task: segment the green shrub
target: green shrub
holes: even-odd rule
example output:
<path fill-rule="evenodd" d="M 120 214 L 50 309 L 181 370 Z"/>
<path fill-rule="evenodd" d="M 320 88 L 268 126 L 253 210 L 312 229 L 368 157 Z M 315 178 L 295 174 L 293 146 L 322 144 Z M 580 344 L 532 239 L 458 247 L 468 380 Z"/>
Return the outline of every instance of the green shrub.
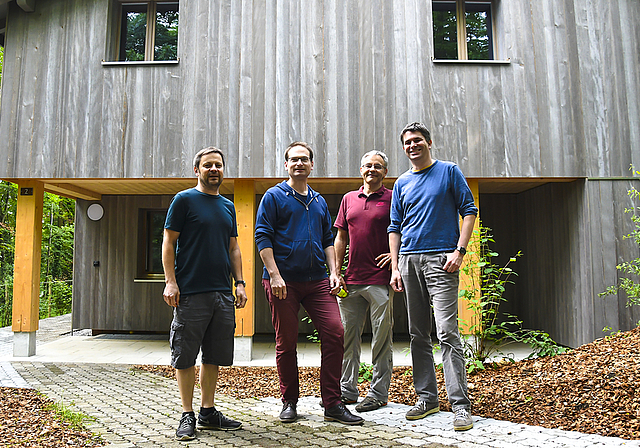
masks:
<path fill-rule="evenodd" d="M 603 292 L 598 294 L 601 297 L 612 295 L 616 295 L 621 291 L 627 295 L 627 301 L 626 306 L 629 307 L 640 304 L 640 256 L 630 261 L 621 263 L 616 266 L 617 270 L 625 274 L 627 276 L 620 279 L 617 285 L 610 286 Z M 640 192 L 634 186 L 627 192 L 633 204 L 632 208 L 625 208 L 625 213 L 631 214 L 630 218 L 636 228 L 628 234 L 623 236 L 623 239 L 632 239 L 640 249 L 640 205 L 635 205 L 640 198 Z M 640 176 L 640 171 L 635 170 L 631 165 L 631 172 L 637 176 Z M 640 327 L 640 321 L 635 324 Z"/>
<path fill-rule="evenodd" d="M 501 350 L 505 343 L 513 341 L 528 344 L 532 350 L 530 357 L 550 356 L 564 352 L 565 348 L 558 346 L 548 334 L 538 330 L 523 329 L 523 320 L 514 315 L 500 311 L 500 305 L 507 301 L 504 295 L 507 285 L 514 283 L 513 278 L 518 275 L 511 267 L 523 253 L 518 252 L 501 267 L 493 261 L 499 254 L 490 248 L 490 244 L 495 242 L 490 228 L 480 225 L 479 230 L 475 230 L 469 245 L 469 256 L 462 270 L 470 280 L 466 288 L 460 290 L 459 295 L 467 300 L 468 308 L 477 317 L 470 322 L 461 322 L 461 332 L 471 335 L 463 340 L 468 373 L 484 369 L 488 360 L 495 355 L 506 357 Z"/>

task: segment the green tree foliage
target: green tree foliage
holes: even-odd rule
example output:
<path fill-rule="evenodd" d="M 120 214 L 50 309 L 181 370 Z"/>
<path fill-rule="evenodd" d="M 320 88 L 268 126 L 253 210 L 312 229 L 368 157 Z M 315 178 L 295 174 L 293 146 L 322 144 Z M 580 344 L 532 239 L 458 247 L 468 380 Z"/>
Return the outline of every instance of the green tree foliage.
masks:
<path fill-rule="evenodd" d="M 3 62 L 4 52 L 4 48 L 0 46 L 0 84 L 1 86 L 2 72 Z"/>
<path fill-rule="evenodd" d="M 0 184 L 0 280 L 3 284 L 8 277 L 12 277 L 13 273 L 14 247 L 16 216 L 17 185 L 2 181 Z"/>
<path fill-rule="evenodd" d="M 456 9 L 455 4 L 449 7 L 445 5 L 433 10 L 434 56 L 437 59 L 458 59 L 458 34 Z M 488 15 L 486 11 L 467 11 L 465 14 L 467 49 L 467 58 L 471 60 L 486 60 L 490 59 L 490 45 L 488 23 Z"/>
<path fill-rule="evenodd" d="M 43 218 L 40 296 L 40 318 L 68 313 L 71 309 L 71 304 L 75 201 L 47 193 L 44 194 Z M 2 181 L 0 185 L 0 326 L 11 325 L 11 311 L 13 296 L 13 281 L 17 195 L 17 185 Z"/>
<path fill-rule="evenodd" d="M 0 326 L 6 326 L 10 324 L 11 320 L 11 308 L 13 289 L 13 273 L 15 246 L 14 244 L 15 236 L 17 185 L 2 181 L 0 183 Z"/>
<path fill-rule="evenodd" d="M 640 305 L 640 256 L 630 261 L 621 263 L 616 266 L 617 270 L 627 275 L 620 279 L 618 284 L 611 286 L 598 295 L 601 297 L 612 295 L 616 295 L 621 291 L 627 295 L 627 301 L 626 306 Z M 630 218 L 636 228 L 628 234 L 623 236 L 623 239 L 632 239 L 640 249 L 640 204 L 637 203 L 640 199 L 640 191 L 633 187 L 627 192 L 633 204 L 631 208 L 625 208 L 625 213 L 630 214 Z M 631 172 L 637 176 L 640 176 L 640 171 L 636 170 L 631 165 Z M 636 323 L 640 327 L 640 321 Z"/>
<path fill-rule="evenodd" d="M 147 14 L 138 12 L 126 12 L 126 18 L 127 34 L 125 46 L 126 60 L 129 61 L 143 61 L 145 57 L 146 27 L 147 21 Z"/>
<path fill-rule="evenodd" d="M 168 5 L 164 7 L 158 6 L 155 18 L 155 33 L 154 60 L 160 61 L 177 60 L 178 22 L 179 13 L 174 5 Z M 145 60 L 145 50 L 147 43 L 147 28 L 148 14 L 145 10 L 141 10 L 139 5 L 133 5 L 131 9 L 123 12 L 126 16 L 126 30 L 125 53 L 127 61 L 141 61 Z"/>
<path fill-rule="evenodd" d="M 473 60 L 486 60 L 490 59 L 488 27 L 487 26 L 487 12 L 466 12 L 466 22 L 467 44 L 468 59 Z"/>
<path fill-rule="evenodd" d="M 433 10 L 434 50 L 434 57 L 437 59 L 458 59 L 457 38 L 457 26 L 455 6 L 452 10 Z"/>
<path fill-rule="evenodd" d="M 157 10 L 156 19 L 156 30 L 154 54 L 154 60 L 161 61 L 177 60 L 178 24 L 178 11 L 168 9 L 164 11 Z"/>

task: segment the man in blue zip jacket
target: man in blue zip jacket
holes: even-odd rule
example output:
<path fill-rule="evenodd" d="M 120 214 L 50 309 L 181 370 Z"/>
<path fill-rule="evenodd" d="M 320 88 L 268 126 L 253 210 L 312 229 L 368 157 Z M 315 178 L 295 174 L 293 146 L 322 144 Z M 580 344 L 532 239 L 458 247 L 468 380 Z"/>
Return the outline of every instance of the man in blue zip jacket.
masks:
<path fill-rule="evenodd" d="M 324 419 L 350 425 L 361 424 L 365 420 L 352 414 L 341 401 L 340 379 L 343 356 L 343 329 L 336 297 L 340 287 L 339 275 L 334 253 L 331 217 L 325 199 L 307 185 L 307 180 L 313 167 L 313 151 L 306 142 L 293 142 L 287 147 L 284 156 L 289 179 L 267 190 L 262 199 L 257 212 L 255 238 L 259 252 L 264 264 L 263 285 L 270 307 L 276 335 L 276 361 L 278 369 L 283 405 L 279 418 L 284 423 L 294 422 L 297 418 L 296 406 L 299 396 L 299 384 L 297 358 L 298 313 L 302 304 L 318 330 L 321 343 L 321 369 L 320 378 L 321 394 L 325 409 Z"/>

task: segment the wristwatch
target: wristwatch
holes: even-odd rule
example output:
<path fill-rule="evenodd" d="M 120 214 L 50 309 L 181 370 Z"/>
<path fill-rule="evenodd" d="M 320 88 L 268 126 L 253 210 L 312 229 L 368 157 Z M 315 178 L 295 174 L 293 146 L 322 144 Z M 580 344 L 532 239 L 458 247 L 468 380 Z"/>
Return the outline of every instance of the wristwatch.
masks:
<path fill-rule="evenodd" d="M 466 248 L 462 246 L 457 246 L 455 250 L 457 250 L 464 256 L 467 252 Z"/>
<path fill-rule="evenodd" d="M 236 281 L 235 282 L 235 287 L 239 286 L 237 285 L 242 285 L 246 287 L 246 282 L 243 280 L 238 280 Z"/>

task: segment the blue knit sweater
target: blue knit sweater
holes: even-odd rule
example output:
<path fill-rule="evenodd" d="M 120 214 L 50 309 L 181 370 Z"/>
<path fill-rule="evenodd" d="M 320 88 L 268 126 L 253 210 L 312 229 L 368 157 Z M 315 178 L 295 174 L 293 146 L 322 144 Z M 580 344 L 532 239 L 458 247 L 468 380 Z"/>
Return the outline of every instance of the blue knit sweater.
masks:
<path fill-rule="evenodd" d="M 393 232 L 401 234 L 400 254 L 447 252 L 455 251 L 460 233 L 459 216 L 478 215 L 478 210 L 474 203 L 473 195 L 461 171 L 454 163 L 436 160 L 431 166 L 418 172 L 408 171 L 401 175 L 394 184 L 391 208 L 391 222 L 388 228 L 389 233 Z"/>

